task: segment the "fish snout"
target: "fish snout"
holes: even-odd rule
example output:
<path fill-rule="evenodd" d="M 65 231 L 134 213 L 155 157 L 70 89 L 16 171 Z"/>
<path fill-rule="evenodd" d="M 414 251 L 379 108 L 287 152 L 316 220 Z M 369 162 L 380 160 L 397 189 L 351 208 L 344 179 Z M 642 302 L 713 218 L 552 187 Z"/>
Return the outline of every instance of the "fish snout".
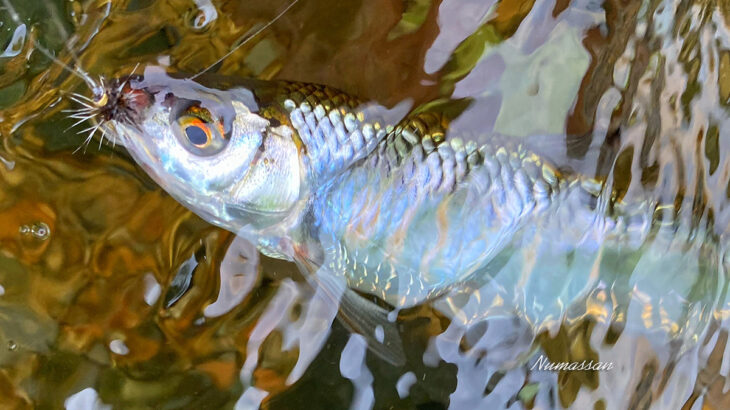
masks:
<path fill-rule="evenodd" d="M 94 102 L 99 108 L 101 114 L 105 120 L 120 121 L 136 123 L 140 119 L 143 112 L 154 103 L 154 98 L 152 94 L 144 88 L 135 85 L 141 83 L 143 79 L 141 75 L 129 75 L 114 79 L 110 83 L 105 85 L 100 91 L 94 93 Z"/>

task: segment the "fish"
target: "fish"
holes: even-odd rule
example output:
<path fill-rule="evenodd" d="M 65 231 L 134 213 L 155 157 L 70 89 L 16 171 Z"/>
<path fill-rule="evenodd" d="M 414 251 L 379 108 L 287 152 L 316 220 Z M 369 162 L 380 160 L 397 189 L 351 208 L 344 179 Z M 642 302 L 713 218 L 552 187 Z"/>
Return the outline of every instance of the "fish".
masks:
<path fill-rule="evenodd" d="M 545 161 L 522 147 L 491 143 L 476 144 L 446 137 L 447 116 L 434 110 L 395 113 L 388 123 L 388 109 L 368 105 L 337 90 L 323 86 L 290 82 L 265 82 L 202 75 L 193 80 L 172 76 L 160 69 L 147 68 L 145 74 L 111 82 L 98 97 L 101 126 L 107 135 L 124 145 L 139 165 L 165 190 L 209 222 L 255 240 L 264 254 L 286 260 L 306 259 L 322 266 L 328 260 L 332 269 L 347 270 L 350 284 L 357 287 L 367 282 L 371 293 L 380 284 L 379 296 L 396 305 L 413 305 L 400 303 L 392 296 L 404 293 L 390 276 L 405 277 L 431 296 L 446 285 L 463 279 L 497 253 L 515 230 L 551 207 L 558 197 L 571 191 L 576 184 Z"/>
<path fill-rule="evenodd" d="M 409 101 L 390 108 L 362 100 L 328 86 L 280 80 L 265 81 L 204 73 L 193 77 L 156 66 L 146 66 L 142 74 L 133 74 L 104 82 L 83 105 L 106 137 L 124 146 L 131 156 L 163 189 L 203 219 L 253 242 L 264 255 L 291 261 L 330 292 L 335 300 L 343 299 L 345 321 L 360 333 L 374 335 L 389 313 L 364 299 L 364 295 L 375 296 L 398 310 L 436 299 L 465 284 L 484 284 L 515 254 L 529 248 L 522 242 L 539 237 L 550 244 L 550 252 L 566 254 L 595 254 L 610 245 L 612 249 L 639 250 L 648 236 L 657 234 L 656 215 L 667 207 L 650 197 L 631 202 L 623 201 L 605 182 L 559 167 L 520 141 L 497 135 L 460 136 L 450 132 L 449 125 L 455 115 L 436 102 L 412 108 Z M 382 354 L 402 363 L 402 348 L 388 346 Z M 384 332 L 397 345 L 397 329 L 391 327 Z M 676 236 L 676 225 L 664 220 L 667 232 Z"/>

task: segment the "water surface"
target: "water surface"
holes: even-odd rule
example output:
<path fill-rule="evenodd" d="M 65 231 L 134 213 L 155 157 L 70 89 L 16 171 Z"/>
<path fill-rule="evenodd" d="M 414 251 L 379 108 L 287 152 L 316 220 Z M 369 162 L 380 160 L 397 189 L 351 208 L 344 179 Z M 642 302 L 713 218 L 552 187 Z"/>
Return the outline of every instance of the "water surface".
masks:
<path fill-rule="evenodd" d="M 388 106 L 410 99 L 415 105 L 436 101 L 462 111 L 449 132 L 466 138 L 497 134 L 528 142 L 555 162 L 605 182 L 621 199 L 641 203 L 648 197 L 664 205 L 636 247 L 563 254 L 556 246 L 562 232 L 538 230 L 516 242 L 516 250 L 501 266 L 437 300 L 394 313 L 406 351 L 406 365 L 395 367 L 368 351 L 362 338 L 331 319 L 333 311 L 291 264 L 261 256 L 248 243 L 202 221 L 160 190 L 120 147 L 92 142 L 88 149 L 74 152 L 84 139 L 61 110 L 75 106 L 63 93 L 88 89 L 37 49 L 37 43 L 70 64 L 78 54 L 78 64 L 93 75 L 111 77 L 129 72 L 138 64 L 160 63 L 191 74 L 202 70 L 275 17 L 288 2 L 183 0 L 71 1 L 11 1 L 0 4 L 0 274 L 0 403 L 9 408 L 256 408 L 276 409 L 363 408 L 423 409 L 454 408 L 728 408 L 730 365 L 727 337 L 730 323 L 727 289 L 730 176 L 730 5 L 725 1 L 633 1 L 303 0 L 213 69 L 229 75 L 322 83 Z M 557 362 L 599 361 L 614 364 L 608 371 L 540 371 L 535 365 L 541 357 Z"/>

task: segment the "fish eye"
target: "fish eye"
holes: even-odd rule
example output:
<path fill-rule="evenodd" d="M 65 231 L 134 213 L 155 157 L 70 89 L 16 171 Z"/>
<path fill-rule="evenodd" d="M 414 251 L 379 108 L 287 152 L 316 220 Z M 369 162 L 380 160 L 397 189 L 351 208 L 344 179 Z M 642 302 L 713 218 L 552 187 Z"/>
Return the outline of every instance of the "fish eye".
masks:
<path fill-rule="evenodd" d="M 210 130 L 208 128 L 205 124 L 197 123 L 192 123 L 185 126 L 184 131 L 187 138 L 190 143 L 195 146 L 199 148 L 203 148 L 210 144 L 211 140 Z"/>
<path fill-rule="evenodd" d="M 219 152 L 227 145 L 228 139 L 224 131 L 223 123 L 214 117 L 209 110 L 198 105 L 192 105 L 181 111 L 177 119 L 177 123 L 179 128 L 178 138 L 184 147 L 194 154 L 204 156 L 215 154 Z"/>

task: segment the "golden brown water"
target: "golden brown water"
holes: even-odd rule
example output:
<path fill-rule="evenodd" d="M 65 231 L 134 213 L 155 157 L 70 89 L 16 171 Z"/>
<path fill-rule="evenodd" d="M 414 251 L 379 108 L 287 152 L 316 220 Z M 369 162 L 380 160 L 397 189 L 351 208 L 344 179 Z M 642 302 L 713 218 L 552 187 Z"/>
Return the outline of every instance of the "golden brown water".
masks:
<path fill-rule="evenodd" d="M 399 369 L 368 353 L 363 365 L 355 340 L 339 322 L 313 332 L 307 325 L 316 315 L 311 289 L 293 265 L 258 255 L 231 234 L 207 224 L 162 192 L 119 147 L 107 145 L 73 153 L 85 137 L 65 128 L 74 123 L 59 110 L 72 107 L 63 91 L 89 92 L 78 78 L 69 75 L 35 48 L 35 40 L 69 63 L 72 49 L 87 72 L 110 77 L 131 71 L 136 64 L 164 62 L 181 71 L 197 73 L 286 8 L 288 2 L 178 0 L 82 1 L 10 0 L 28 34 L 23 35 L 7 8 L 0 9 L 0 49 L 8 45 L 0 59 L 0 156 L 13 166 L 0 165 L 0 408 L 180 408 L 201 409 L 262 407 L 272 409 L 377 408 L 612 408 L 728 408 L 728 311 L 724 297 L 726 265 L 710 263 L 679 302 L 643 301 L 644 332 L 623 331 L 629 309 L 619 309 L 621 290 L 631 293 L 631 280 L 618 280 L 586 297 L 584 311 L 562 317 L 547 331 L 532 336 L 527 318 L 493 317 L 461 327 L 429 304 L 399 312 L 398 322 L 406 352 L 407 365 Z M 290 11 L 214 69 L 222 73 L 268 79 L 279 78 L 332 85 L 356 96 L 390 105 L 409 98 L 418 104 L 441 98 L 472 102 L 453 126 L 459 130 L 522 137 L 532 135 L 574 135 L 563 160 L 602 179 L 609 174 L 620 196 L 655 189 L 722 245 L 727 238 L 730 190 L 730 4 L 726 1 L 609 1 L 301 0 Z M 554 362 L 599 360 L 616 364 L 610 372 L 530 371 L 540 353 Z M 669 320 L 662 310 L 684 302 L 703 311 Z M 658 283 L 672 281 L 653 271 L 647 274 Z M 605 300 L 614 300 L 616 309 L 605 309 Z M 652 336 L 666 327 L 671 336 Z"/>

